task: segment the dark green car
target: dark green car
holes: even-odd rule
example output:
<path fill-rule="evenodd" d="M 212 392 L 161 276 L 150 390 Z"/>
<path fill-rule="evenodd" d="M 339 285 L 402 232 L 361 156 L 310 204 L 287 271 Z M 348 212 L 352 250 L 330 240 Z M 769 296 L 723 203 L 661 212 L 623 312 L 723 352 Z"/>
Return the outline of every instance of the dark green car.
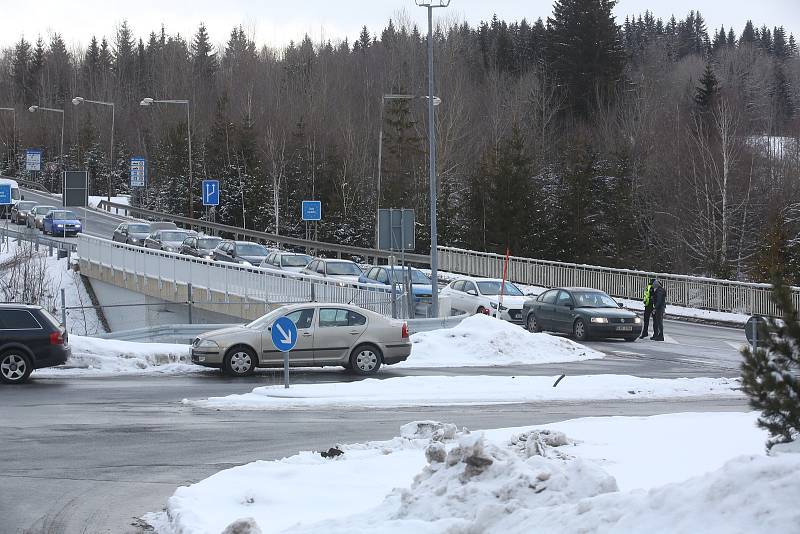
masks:
<path fill-rule="evenodd" d="M 570 334 L 581 342 L 591 338 L 622 338 L 628 341 L 635 341 L 641 332 L 641 318 L 635 313 L 621 308 L 620 304 L 603 291 L 589 288 L 569 287 L 551 289 L 541 294 L 536 298 L 525 302 L 522 313 L 527 329 L 532 332 L 550 331 Z"/>

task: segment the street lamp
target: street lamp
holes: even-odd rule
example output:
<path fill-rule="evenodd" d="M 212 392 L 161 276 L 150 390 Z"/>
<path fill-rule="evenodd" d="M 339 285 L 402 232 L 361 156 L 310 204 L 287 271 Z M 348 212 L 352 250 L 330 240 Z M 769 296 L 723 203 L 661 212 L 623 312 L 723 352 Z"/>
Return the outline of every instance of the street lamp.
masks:
<path fill-rule="evenodd" d="M 63 159 L 64 128 L 64 116 L 65 114 L 63 109 L 59 109 L 43 107 L 33 105 L 28 108 L 30 113 L 34 113 L 38 111 L 45 111 L 59 113 L 61 114 L 62 121 L 61 130 L 60 153 L 59 159 L 62 172 L 65 170 Z"/>
<path fill-rule="evenodd" d="M 193 185 L 192 162 L 191 134 L 190 121 L 190 100 L 155 100 L 149 97 L 141 99 L 140 106 L 147 107 L 153 104 L 171 104 L 186 105 L 187 109 L 187 119 L 188 141 L 189 163 L 189 217 L 194 219 L 193 212 Z"/>
<path fill-rule="evenodd" d="M 113 149 L 114 145 L 115 108 L 115 104 L 111 102 L 98 101 L 86 99 L 82 97 L 78 96 L 72 99 L 73 105 L 77 106 L 83 103 L 88 103 L 107 106 L 111 106 L 112 116 L 111 132 L 110 155 L 110 173 L 108 177 L 108 190 L 107 199 L 110 204 L 111 200 L 112 178 L 114 171 Z"/>
<path fill-rule="evenodd" d="M 16 132 L 16 112 L 15 108 L 11 107 L 0 107 L 0 111 L 7 111 L 11 112 L 13 117 L 12 128 L 12 139 L 13 161 L 14 169 L 16 169 L 16 157 L 17 153 Z"/>
<path fill-rule="evenodd" d="M 380 237 L 379 226 L 380 222 L 377 209 L 380 210 L 381 192 L 382 162 L 382 151 L 384 112 L 385 105 L 387 100 L 411 100 L 418 99 L 427 100 L 429 96 L 418 96 L 406 94 L 383 94 L 382 99 L 380 113 L 380 124 L 379 135 L 378 158 L 377 181 L 376 235 L 375 237 L 376 249 L 379 248 L 379 235 Z M 433 102 L 434 106 L 438 106 L 442 102 L 439 97 L 433 96 Z"/>
<path fill-rule="evenodd" d="M 444 8 L 449 6 L 451 0 L 415 0 L 416 5 L 420 7 L 426 7 L 428 12 L 428 35 L 427 39 L 428 57 L 428 117 L 429 147 L 430 215 L 431 251 L 430 256 L 432 284 L 432 311 L 434 317 L 438 317 L 439 306 L 438 297 L 438 260 L 437 211 L 437 185 L 436 181 L 435 156 L 434 99 L 433 54 L 433 44 L 432 33 L 433 19 L 432 14 L 434 8 Z"/>

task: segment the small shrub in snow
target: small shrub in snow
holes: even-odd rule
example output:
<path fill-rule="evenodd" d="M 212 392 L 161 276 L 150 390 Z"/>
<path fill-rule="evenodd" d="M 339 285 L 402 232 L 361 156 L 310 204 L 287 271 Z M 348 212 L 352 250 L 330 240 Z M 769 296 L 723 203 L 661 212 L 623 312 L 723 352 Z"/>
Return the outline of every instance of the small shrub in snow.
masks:
<path fill-rule="evenodd" d="M 243 518 L 235 521 L 225 528 L 222 534 L 262 534 L 261 530 L 253 518 Z"/>
<path fill-rule="evenodd" d="M 454 439 L 458 433 L 458 429 L 456 425 L 449 423 L 443 423 L 435 421 L 414 421 L 401 426 L 401 436 L 407 439 L 430 439 L 434 441 L 445 441 Z M 463 432 L 468 432 L 465 428 Z"/>
<path fill-rule="evenodd" d="M 445 446 L 440 442 L 433 442 L 425 449 L 425 455 L 427 462 L 431 464 L 436 463 L 444 463 L 447 456 L 447 452 Z"/>

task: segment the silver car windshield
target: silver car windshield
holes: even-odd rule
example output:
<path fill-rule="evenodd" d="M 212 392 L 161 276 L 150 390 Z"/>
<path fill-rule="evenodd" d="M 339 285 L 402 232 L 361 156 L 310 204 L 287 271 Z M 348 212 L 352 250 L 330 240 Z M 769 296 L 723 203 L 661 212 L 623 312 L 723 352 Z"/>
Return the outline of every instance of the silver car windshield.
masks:
<path fill-rule="evenodd" d="M 217 247 L 221 241 L 221 238 L 201 238 L 203 239 L 198 239 L 197 244 L 198 249 L 213 249 Z"/>
<path fill-rule="evenodd" d="M 496 281 L 487 281 L 485 282 L 476 282 L 481 293 L 481 294 L 491 296 L 499 295 L 502 284 L 502 282 Z M 503 294 L 509 296 L 523 296 L 523 294 L 516 286 L 509 282 L 505 282 Z"/>
<path fill-rule="evenodd" d="M 414 284 L 430 285 L 431 281 L 425 274 L 420 271 L 415 269 L 411 269 L 410 274 L 411 282 Z M 405 274 L 402 270 L 398 269 L 392 269 L 392 276 L 395 283 L 399 284 L 404 283 Z"/>
<path fill-rule="evenodd" d="M 264 256 L 268 255 L 267 249 L 261 245 L 257 244 L 236 244 L 236 250 L 237 254 L 245 256 Z"/>
<path fill-rule="evenodd" d="M 131 233 L 148 233 L 151 227 L 147 224 L 130 224 L 128 227 L 128 231 Z"/>
<path fill-rule="evenodd" d="M 362 272 L 357 265 L 353 263 L 345 262 L 329 262 L 327 265 L 327 275 L 343 275 L 358 276 L 362 274 Z"/>
<path fill-rule="evenodd" d="M 300 255 L 285 255 L 281 257 L 281 265 L 285 267 L 304 267 L 308 265 L 312 259 L 310 256 Z"/>
<path fill-rule="evenodd" d="M 162 241 L 174 241 L 172 242 L 184 241 L 188 236 L 188 232 L 163 232 L 159 235 Z"/>

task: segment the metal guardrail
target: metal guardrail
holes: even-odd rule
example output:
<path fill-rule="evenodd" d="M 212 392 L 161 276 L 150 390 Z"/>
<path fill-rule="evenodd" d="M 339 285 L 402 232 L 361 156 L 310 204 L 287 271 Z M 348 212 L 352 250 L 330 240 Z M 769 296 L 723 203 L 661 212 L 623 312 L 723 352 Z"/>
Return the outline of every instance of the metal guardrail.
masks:
<path fill-rule="evenodd" d="M 45 236 L 38 231 L 23 227 L 24 229 L 15 228 L 9 224 L 8 228 L 4 225 L 0 227 L 0 236 L 4 241 L 7 237 L 33 243 L 37 251 L 40 246 L 52 248 L 58 250 L 64 250 L 73 253 L 77 250 L 77 242 L 67 242 Z"/>
<path fill-rule="evenodd" d="M 232 324 L 168 324 L 108 333 L 98 335 L 99 338 L 126 341 L 145 342 L 184 343 L 189 344 L 198 336 L 203 333 L 236 325 Z M 460 315 L 445 318 L 433 319 L 406 319 L 411 334 L 442 329 L 453 328 L 469 315 Z"/>
<path fill-rule="evenodd" d="M 509 257 L 507 278 L 516 283 L 546 287 L 573 286 L 589 287 L 603 290 L 614 297 L 641 300 L 643 291 L 650 279 L 656 278 L 662 282 L 667 292 L 667 304 L 708 310 L 776 317 L 782 315 L 771 298 L 772 285 L 730 281 L 701 277 L 629 270 L 515 257 Z M 500 278 L 503 274 L 504 255 L 480 252 L 448 247 L 439 247 L 439 265 L 442 270 L 472 276 Z M 792 298 L 795 306 L 800 308 L 800 288 L 792 287 Z"/>
<path fill-rule="evenodd" d="M 231 226 L 203 220 L 174 215 L 143 208 L 135 207 L 124 204 L 100 200 L 96 208 L 108 211 L 112 208 L 144 218 L 152 218 L 170 220 L 188 226 L 188 227 L 227 233 L 238 237 L 242 236 L 258 240 L 296 247 L 315 252 L 324 251 L 337 253 L 340 258 L 342 254 L 364 258 L 388 258 L 399 254 L 394 252 L 318 241 L 308 240 Z M 430 257 L 426 255 L 414 254 L 405 254 L 406 260 L 411 263 L 426 265 L 430 265 Z"/>
<path fill-rule="evenodd" d="M 78 254 L 81 261 L 104 267 L 121 274 L 122 278 L 144 276 L 158 281 L 159 287 L 165 282 L 181 285 L 191 284 L 194 296 L 199 300 L 209 300 L 212 291 L 225 295 L 227 301 L 251 303 L 262 305 L 309 302 L 327 302 L 350 303 L 388 316 L 392 314 L 392 292 L 390 288 L 372 284 L 351 283 L 314 276 L 230 263 L 219 262 L 167 252 L 128 245 L 82 234 L 78 239 Z M 401 316 L 407 316 L 403 294 L 397 294 L 396 305 Z"/>

